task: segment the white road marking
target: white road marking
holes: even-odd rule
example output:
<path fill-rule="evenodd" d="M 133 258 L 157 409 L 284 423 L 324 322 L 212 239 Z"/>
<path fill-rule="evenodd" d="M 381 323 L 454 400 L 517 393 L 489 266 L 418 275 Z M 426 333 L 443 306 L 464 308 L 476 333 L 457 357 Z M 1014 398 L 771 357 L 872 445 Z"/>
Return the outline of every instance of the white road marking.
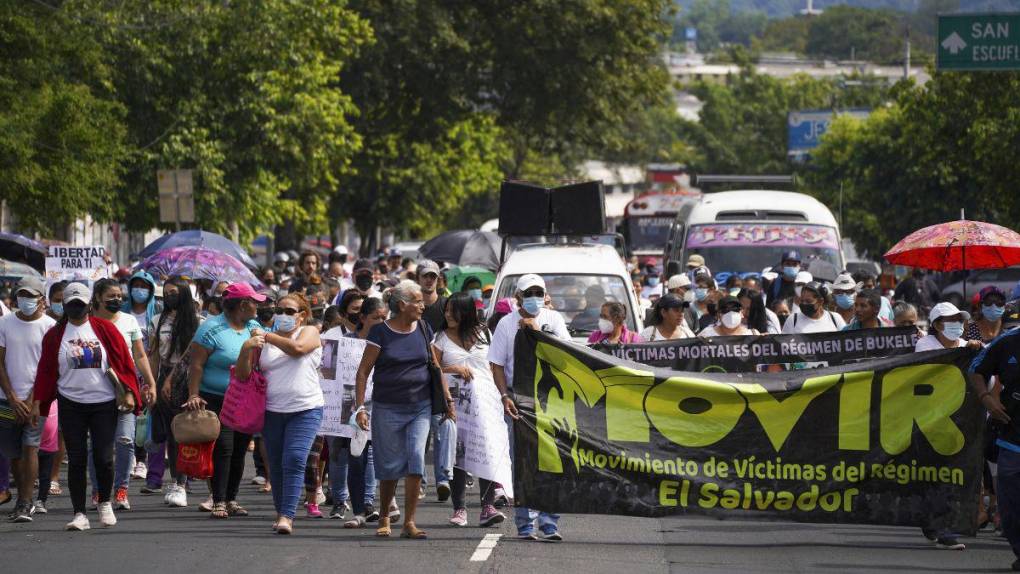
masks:
<path fill-rule="evenodd" d="M 503 534 L 490 533 L 485 535 L 476 548 L 469 561 L 475 562 L 486 561 L 489 557 Z"/>

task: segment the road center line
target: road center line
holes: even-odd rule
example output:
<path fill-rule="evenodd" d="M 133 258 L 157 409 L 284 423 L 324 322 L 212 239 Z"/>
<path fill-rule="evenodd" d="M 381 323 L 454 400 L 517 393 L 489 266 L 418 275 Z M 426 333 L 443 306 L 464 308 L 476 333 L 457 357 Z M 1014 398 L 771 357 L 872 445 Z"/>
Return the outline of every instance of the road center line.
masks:
<path fill-rule="evenodd" d="M 486 561 L 489 557 L 503 534 L 490 533 L 485 535 L 476 548 L 469 561 L 475 562 Z"/>

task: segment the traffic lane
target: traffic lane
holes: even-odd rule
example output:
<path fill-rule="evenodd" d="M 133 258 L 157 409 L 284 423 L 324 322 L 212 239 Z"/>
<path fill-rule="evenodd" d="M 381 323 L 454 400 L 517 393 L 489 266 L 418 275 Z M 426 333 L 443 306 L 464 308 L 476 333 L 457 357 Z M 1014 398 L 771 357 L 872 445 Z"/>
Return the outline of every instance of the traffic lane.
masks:
<path fill-rule="evenodd" d="M 919 528 L 864 525 L 810 524 L 776 522 L 719 520 L 708 518 L 672 517 L 661 520 L 665 554 L 672 572 L 689 574 L 743 571 L 768 572 L 962 572 L 1000 572 L 1008 569 L 1014 558 L 1007 542 L 991 533 L 980 533 L 977 538 L 960 537 L 967 546 L 965 551 L 940 550 L 922 536 Z"/>

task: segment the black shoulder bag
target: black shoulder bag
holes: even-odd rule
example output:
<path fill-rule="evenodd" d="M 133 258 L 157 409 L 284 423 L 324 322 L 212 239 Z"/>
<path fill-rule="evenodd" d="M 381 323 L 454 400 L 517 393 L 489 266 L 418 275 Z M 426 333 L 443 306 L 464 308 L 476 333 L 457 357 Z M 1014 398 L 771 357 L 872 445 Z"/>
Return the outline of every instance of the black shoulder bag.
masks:
<path fill-rule="evenodd" d="M 430 342 L 427 336 L 425 324 L 423 320 L 419 320 L 419 326 L 425 346 L 427 358 L 427 368 L 429 373 L 431 397 L 431 412 L 433 415 L 444 414 L 447 412 L 447 405 L 442 383 L 442 374 L 440 368 L 435 364 L 433 350 Z"/>

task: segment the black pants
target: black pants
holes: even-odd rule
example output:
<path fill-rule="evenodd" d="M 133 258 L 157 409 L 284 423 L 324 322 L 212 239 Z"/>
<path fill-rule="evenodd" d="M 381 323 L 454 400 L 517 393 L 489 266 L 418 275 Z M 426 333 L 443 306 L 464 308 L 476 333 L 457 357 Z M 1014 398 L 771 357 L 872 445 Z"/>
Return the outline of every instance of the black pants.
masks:
<path fill-rule="evenodd" d="M 454 467 L 453 478 L 451 485 L 452 493 L 452 502 L 455 509 L 466 509 L 466 491 L 467 473 L 460 468 Z M 480 493 L 480 503 L 484 506 L 493 504 L 495 496 L 495 483 L 484 478 L 478 477 Z"/>
<path fill-rule="evenodd" d="M 94 447 L 92 452 L 98 485 L 95 489 L 100 502 L 108 502 L 111 497 L 114 469 L 113 465 L 115 433 L 118 419 L 116 401 L 92 404 L 77 403 L 60 395 L 59 400 L 59 423 L 64 437 L 68 466 L 68 484 L 74 513 L 84 513 L 86 509 L 86 500 L 88 441 L 90 434 Z"/>
<path fill-rule="evenodd" d="M 265 464 L 261 455 L 261 445 L 262 441 L 261 437 L 255 437 L 254 440 L 255 444 L 255 448 L 253 452 L 253 459 L 256 475 L 264 478 L 268 478 L 268 473 L 267 475 Z"/>
<path fill-rule="evenodd" d="M 45 452 L 39 449 L 38 454 L 38 482 L 39 482 L 37 498 L 44 503 L 48 500 L 52 470 L 56 455 L 56 452 Z"/>
<path fill-rule="evenodd" d="M 213 458 L 213 476 L 211 481 L 212 493 L 214 503 L 228 502 L 236 500 L 244 469 L 247 448 L 251 440 L 251 436 L 234 431 L 221 424 L 221 431 L 214 445 Z M 206 408 L 213 411 L 218 415 L 222 408 L 223 396 L 201 393 L 200 395 L 207 403 Z"/>

